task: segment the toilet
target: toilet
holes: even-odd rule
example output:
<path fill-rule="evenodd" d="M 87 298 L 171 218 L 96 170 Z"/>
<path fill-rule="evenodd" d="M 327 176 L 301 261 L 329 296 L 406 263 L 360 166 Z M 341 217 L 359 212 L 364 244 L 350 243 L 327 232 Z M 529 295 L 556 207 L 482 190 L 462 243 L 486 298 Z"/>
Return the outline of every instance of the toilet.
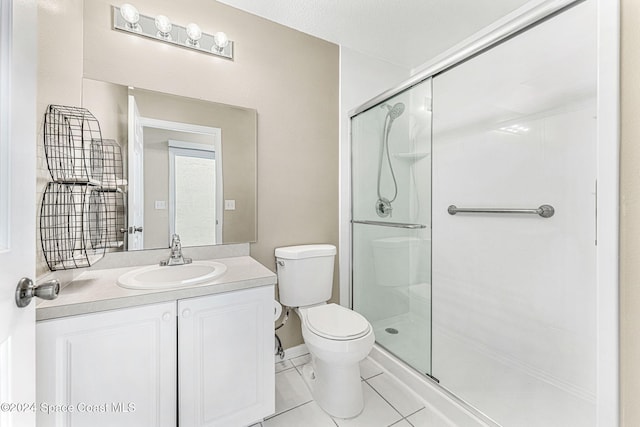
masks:
<path fill-rule="evenodd" d="M 369 353 L 373 346 L 375 339 L 373 328 L 363 316 L 351 310 L 336 304 L 326 304 L 331 297 L 336 249 L 333 245 L 320 244 L 282 247 L 275 250 L 280 301 L 283 305 L 294 308 L 301 320 L 302 335 L 311 356 L 311 365 L 303 368 L 303 375 L 317 404 L 327 413 L 337 418 L 351 418 L 360 414 L 364 407 L 363 393 L 360 376 L 359 364 Z"/>

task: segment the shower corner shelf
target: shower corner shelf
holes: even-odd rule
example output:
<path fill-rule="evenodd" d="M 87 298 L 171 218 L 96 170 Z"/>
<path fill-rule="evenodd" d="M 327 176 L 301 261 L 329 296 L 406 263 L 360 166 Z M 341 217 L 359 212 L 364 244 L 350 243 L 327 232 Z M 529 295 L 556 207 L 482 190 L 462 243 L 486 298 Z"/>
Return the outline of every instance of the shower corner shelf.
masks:
<path fill-rule="evenodd" d="M 408 161 L 414 161 L 414 162 L 425 158 L 430 156 L 430 153 L 426 152 L 407 152 L 405 153 L 394 153 L 393 156 L 398 159 Z"/>
<path fill-rule="evenodd" d="M 53 271 L 89 267 L 103 257 L 107 249 L 124 247 L 125 212 L 124 189 L 127 183 L 123 176 L 123 165 L 121 148 L 115 140 L 102 139 L 99 122 L 86 108 L 55 105 L 49 105 L 45 114 L 44 127 L 44 146 L 47 165 L 51 178 L 43 194 L 40 213 L 40 236 L 43 253 L 49 269 Z"/>

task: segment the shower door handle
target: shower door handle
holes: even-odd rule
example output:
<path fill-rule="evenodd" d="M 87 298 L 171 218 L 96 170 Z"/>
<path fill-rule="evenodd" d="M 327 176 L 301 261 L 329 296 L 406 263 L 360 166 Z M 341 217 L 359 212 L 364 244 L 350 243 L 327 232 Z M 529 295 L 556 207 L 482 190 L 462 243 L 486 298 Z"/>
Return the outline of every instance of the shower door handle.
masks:
<path fill-rule="evenodd" d="M 371 225 L 391 227 L 397 228 L 412 229 L 423 229 L 428 227 L 422 224 L 401 223 L 389 222 L 380 221 L 358 220 L 352 220 L 352 223 L 357 224 Z"/>

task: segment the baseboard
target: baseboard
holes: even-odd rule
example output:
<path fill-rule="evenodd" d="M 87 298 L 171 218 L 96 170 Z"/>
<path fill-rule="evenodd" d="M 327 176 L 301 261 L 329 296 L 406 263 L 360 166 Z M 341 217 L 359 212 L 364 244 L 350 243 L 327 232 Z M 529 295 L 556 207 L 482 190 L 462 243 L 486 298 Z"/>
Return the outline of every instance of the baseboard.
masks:
<path fill-rule="evenodd" d="M 309 352 L 305 344 L 301 344 L 296 346 L 288 348 L 284 350 L 284 359 L 280 359 L 279 355 L 275 355 L 275 363 L 282 361 L 280 360 L 285 360 L 301 356 L 309 353 Z"/>

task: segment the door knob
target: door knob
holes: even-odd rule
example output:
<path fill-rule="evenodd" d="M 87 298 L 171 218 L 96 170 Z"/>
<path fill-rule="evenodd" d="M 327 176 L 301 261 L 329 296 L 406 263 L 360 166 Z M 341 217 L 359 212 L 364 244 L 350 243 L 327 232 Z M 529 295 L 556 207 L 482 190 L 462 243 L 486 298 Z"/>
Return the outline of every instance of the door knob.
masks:
<path fill-rule="evenodd" d="M 128 228 L 128 232 L 129 234 L 133 234 L 136 232 L 141 232 L 143 231 L 143 227 L 141 226 L 131 226 Z"/>
<path fill-rule="evenodd" d="M 31 279 L 24 277 L 17 284 L 15 296 L 17 306 L 22 308 L 28 306 L 33 297 L 37 297 L 48 300 L 52 300 L 58 297 L 60 286 L 59 281 L 55 279 L 47 281 L 39 285 L 35 285 Z"/>

